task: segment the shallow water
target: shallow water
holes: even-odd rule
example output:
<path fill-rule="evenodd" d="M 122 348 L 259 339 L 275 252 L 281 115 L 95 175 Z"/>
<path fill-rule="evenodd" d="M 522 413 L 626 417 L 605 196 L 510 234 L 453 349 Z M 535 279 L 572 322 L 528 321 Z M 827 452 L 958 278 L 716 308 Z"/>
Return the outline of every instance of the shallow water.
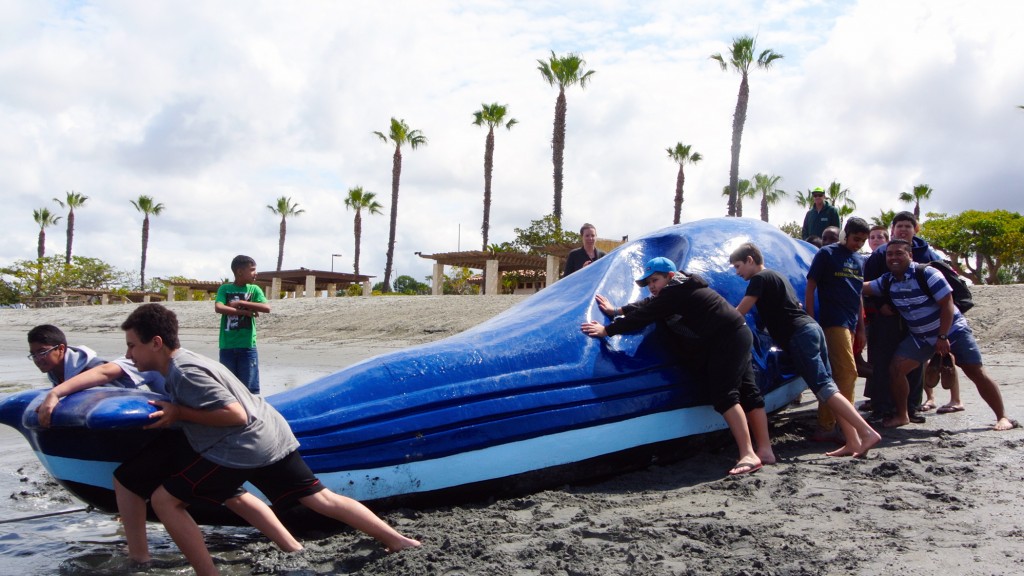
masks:
<path fill-rule="evenodd" d="M 115 516 L 91 510 L 54 482 L 36 458 L 25 439 L 14 429 L 0 424 L 0 574 L 26 576 L 61 574 L 72 575 L 123 575 L 141 573 L 159 576 L 193 573 L 161 525 L 150 522 L 148 529 L 153 565 L 143 572 L 127 560 L 123 533 Z M 257 565 L 260 573 L 315 574 L 307 567 L 296 572 L 287 568 L 274 548 L 256 530 L 240 527 L 203 527 L 207 542 L 223 575 L 250 575 Z M 25 356 L 28 345 L 0 336 L 0 397 L 17 390 L 49 387 L 48 381 Z M 261 362 L 261 380 L 264 392 L 270 394 L 305 383 L 335 370 L 331 366 L 279 366 Z M 99 338 L 97 342 L 83 341 L 103 353 L 112 348 L 110 338 Z M 197 351 L 215 357 L 216 351 L 193 347 Z"/>

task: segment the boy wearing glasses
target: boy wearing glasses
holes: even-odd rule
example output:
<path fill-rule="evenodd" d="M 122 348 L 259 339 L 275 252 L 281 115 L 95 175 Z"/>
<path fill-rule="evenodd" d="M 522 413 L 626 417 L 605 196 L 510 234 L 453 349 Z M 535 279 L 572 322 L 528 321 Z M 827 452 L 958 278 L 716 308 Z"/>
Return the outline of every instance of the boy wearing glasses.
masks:
<path fill-rule="evenodd" d="M 97 356 L 96 352 L 86 346 L 69 346 L 64 333 L 55 326 L 46 324 L 34 327 L 28 333 L 29 357 L 41 372 L 46 373 L 52 385 L 56 386 L 85 371 L 107 364 L 107 360 Z M 118 374 L 110 379 L 108 383 L 114 386 L 126 388 L 134 388 L 147 383 L 147 376 L 139 373 L 132 362 L 122 357 L 110 363 L 117 365 Z"/>
<path fill-rule="evenodd" d="M 48 426 L 53 409 L 61 398 L 77 391 L 103 385 L 125 388 L 135 388 L 145 385 L 155 392 L 164 393 L 163 377 L 157 372 L 139 372 L 133 362 L 123 357 L 107 362 L 87 346 L 69 346 L 64 333 L 55 326 L 46 324 L 35 327 L 28 332 L 29 357 L 41 372 L 45 373 L 53 386 L 36 411 L 43 426 Z"/>

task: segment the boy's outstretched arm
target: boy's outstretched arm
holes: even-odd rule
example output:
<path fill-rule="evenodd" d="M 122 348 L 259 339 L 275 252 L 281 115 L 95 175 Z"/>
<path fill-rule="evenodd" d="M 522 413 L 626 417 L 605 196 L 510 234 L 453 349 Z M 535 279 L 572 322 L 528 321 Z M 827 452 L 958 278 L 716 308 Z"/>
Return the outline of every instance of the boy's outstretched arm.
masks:
<path fill-rule="evenodd" d="M 41 426 L 49 427 L 53 410 L 61 398 L 79 391 L 107 384 L 125 374 L 121 366 L 114 362 L 109 362 L 80 373 L 75 376 L 52 388 L 47 394 L 40 405 L 35 409 Z"/>

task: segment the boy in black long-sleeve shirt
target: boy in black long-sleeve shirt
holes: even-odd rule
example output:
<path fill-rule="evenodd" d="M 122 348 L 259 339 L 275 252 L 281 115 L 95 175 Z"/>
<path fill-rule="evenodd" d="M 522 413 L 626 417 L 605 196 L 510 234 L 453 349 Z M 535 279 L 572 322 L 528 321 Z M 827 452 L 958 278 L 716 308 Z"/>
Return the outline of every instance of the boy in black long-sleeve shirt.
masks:
<path fill-rule="evenodd" d="M 646 263 L 644 275 L 635 282 L 642 287 L 647 286 L 651 293 L 649 298 L 616 309 L 603 295 L 596 295 L 598 306 L 605 315 L 615 318 L 607 327 L 594 320 L 581 325 L 581 330 L 590 337 L 602 337 L 637 331 L 654 322 L 664 323 L 674 335 L 679 332 L 671 327 L 676 324 L 699 338 L 708 355 L 706 382 L 715 387 L 714 409 L 722 415 L 728 424 L 739 449 L 739 461 L 728 473 L 734 475 L 754 472 L 766 464 L 776 463 L 769 439 L 764 401 L 756 385 L 751 362 L 752 335 L 742 316 L 700 277 L 679 273 L 671 260 L 659 256 Z M 756 450 L 751 440 L 752 429 Z"/>

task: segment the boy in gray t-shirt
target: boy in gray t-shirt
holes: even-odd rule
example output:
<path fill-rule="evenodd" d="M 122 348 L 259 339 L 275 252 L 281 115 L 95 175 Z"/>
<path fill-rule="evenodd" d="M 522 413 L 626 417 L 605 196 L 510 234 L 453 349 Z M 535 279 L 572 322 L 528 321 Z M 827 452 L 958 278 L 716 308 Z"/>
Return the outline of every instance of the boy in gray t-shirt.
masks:
<path fill-rule="evenodd" d="M 187 442 L 173 441 L 182 435 L 169 435 L 170 441 L 158 449 L 150 449 L 115 470 L 115 491 L 132 561 L 149 562 L 145 520 L 145 500 L 148 496 L 157 515 L 198 575 L 217 572 L 199 529 L 186 509 L 192 503 L 222 503 L 238 497 L 245 482 L 251 482 L 274 504 L 297 502 L 321 514 L 343 522 L 374 537 L 392 552 L 421 545 L 418 541 L 401 535 L 360 503 L 326 489 L 307 466 L 297 451 L 298 443 L 284 418 L 261 397 L 253 395 L 231 372 L 218 363 L 179 347 L 177 320 L 174 312 L 158 304 L 145 304 L 135 309 L 121 326 L 126 335 L 127 355 L 142 370 L 157 370 L 165 375 L 171 401 L 152 401 L 160 409 L 150 416 L 156 421 L 146 428 L 182 427 Z"/>

